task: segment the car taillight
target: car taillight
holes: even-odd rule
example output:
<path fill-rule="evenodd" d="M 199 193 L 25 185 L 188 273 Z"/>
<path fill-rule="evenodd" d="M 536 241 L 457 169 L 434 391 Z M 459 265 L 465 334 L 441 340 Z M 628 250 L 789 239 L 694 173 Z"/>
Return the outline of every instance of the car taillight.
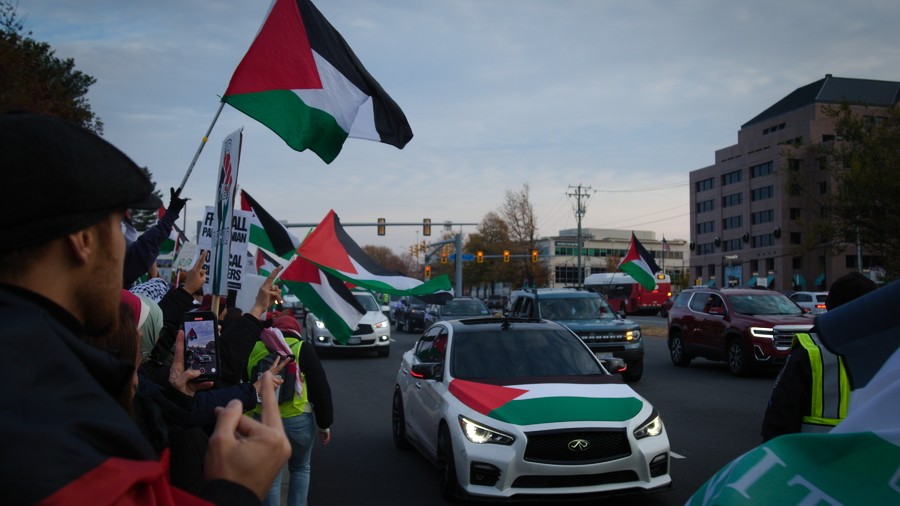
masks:
<path fill-rule="evenodd" d="M 817 303 L 815 307 L 817 308 L 815 309 L 826 309 L 826 305 L 823 303 Z"/>

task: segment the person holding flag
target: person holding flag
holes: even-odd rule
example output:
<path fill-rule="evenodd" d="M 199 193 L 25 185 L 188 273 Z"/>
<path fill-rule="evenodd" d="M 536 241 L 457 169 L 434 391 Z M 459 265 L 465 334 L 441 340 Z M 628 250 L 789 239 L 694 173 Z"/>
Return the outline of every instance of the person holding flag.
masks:
<path fill-rule="evenodd" d="M 160 252 L 160 248 L 164 241 L 168 240 L 178 218 L 188 199 L 180 196 L 181 189 L 171 188 L 169 203 L 163 215 L 153 226 L 137 237 L 134 241 L 127 245 L 123 271 L 123 287 L 128 288 L 143 275 L 147 273 L 155 263 Z M 127 222 L 123 220 L 123 228 Z"/>

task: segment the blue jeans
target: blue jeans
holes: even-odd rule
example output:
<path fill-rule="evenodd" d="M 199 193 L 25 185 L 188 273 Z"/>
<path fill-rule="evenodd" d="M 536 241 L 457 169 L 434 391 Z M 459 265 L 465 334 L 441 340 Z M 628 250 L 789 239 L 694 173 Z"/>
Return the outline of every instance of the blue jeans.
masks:
<path fill-rule="evenodd" d="M 292 453 L 288 463 L 289 477 L 287 505 L 292 506 L 306 506 L 310 480 L 310 466 L 312 450 L 315 440 L 317 431 L 313 413 L 303 413 L 297 416 L 282 419 L 285 431 L 292 448 Z M 280 471 L 274 481 L 267 496 L 263 502 L 264 506 L 277 506 L 281 504 L 281 490 L 282 474 Z"/>

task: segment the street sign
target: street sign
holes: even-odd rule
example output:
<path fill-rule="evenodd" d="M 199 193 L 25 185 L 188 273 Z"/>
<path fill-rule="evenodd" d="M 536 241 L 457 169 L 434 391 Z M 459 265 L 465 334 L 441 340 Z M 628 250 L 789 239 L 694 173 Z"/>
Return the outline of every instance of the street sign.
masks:
<path fill-rule="evenodd" d="M 475 255 L 471 254 L 464 253 L 462 256 L 462 260 L 465 261 L 472 261 L 475 259 Z M 455 261 L 456 259 L 456 253 L 452 253 L 448 255 L 448 257 L 450 261 Z"/>

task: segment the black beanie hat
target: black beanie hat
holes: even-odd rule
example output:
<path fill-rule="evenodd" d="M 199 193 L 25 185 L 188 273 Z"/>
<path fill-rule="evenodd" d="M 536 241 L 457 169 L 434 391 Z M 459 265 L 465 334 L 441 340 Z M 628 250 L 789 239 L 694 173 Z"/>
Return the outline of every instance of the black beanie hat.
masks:
<path fill-rule="evenodd" d="M 825 302 L 826 307 L 829 311 L 866 294 L 876 289 L 877 285 L 869 278 L 855 271 L 844 275 L 837 279 L 831 286 Z"/>

